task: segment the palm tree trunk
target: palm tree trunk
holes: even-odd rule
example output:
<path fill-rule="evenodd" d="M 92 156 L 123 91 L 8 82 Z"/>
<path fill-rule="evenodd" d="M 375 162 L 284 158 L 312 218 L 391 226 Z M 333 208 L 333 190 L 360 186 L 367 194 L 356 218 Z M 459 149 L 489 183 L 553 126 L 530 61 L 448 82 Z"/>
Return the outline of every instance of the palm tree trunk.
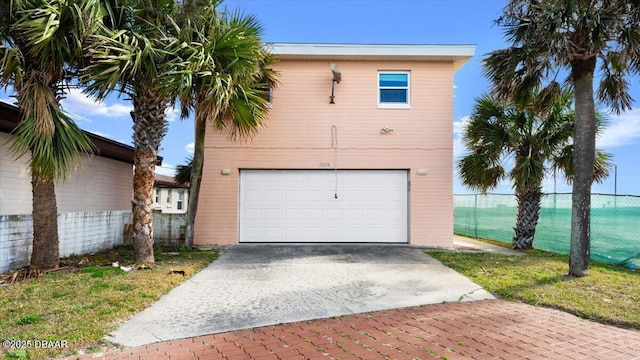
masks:
<path fill-rule="evenodd" d="M 516 196 L 518 204 L 516 226 L 514 227 L 515 235 L 512 240 L 512 245 L 513 249 L 532 249 L 535 236 L 536 227 L 538 223 L 540 211 L 540 203 L 542 194 L 540 186 L 537 186 L 532 189 L 516 190 Z"/>
<path fill-rule="evenodd" d="M 569 265 L 569 275 L 581 277 L 588 274 L 590 251 L 590 204 L 595 152 L 595 139 L 596 133 L 595 110 L 593 94 L 593 76 L 596 62 L 594 58 L 585 60 L 577 60 L 572 63 L 572 77 L 575 88 L 575 113 L 573 169 L 574 167 L 572 202 L 571 229 Z"/>
<path fill-rule="evenodd" d="M 205 119 L 199 119 L 200 117 L 196 112 L 195 129 L 194 155 L 192 164 L 190 184 L 187 218 L 185 242 L 188 247 L 192 247 L 194 243 L 194 227 L 198 204 L 199 194 L 203 168 L 204 160 L 204 144 L 206 128 L 206 123 Z"/>
<path fill-rule="evenodd" d="M 133 233 L 134 255 L 136 263 L 154 264 L 153 242 L 153 218 L 152 214 L 153 192 L 158 147 L 166 132 L 167 126 L 165 119 L 165 111 L 168 103 L 158 92 L 150 89 L 136 89 L 136 94 L 133 99 L 134 109 L 132 113 L 134 134 L 134 173 L 132 206 L 133 218 Z"/>
<path fill-rule="evenodd" d="M 43 180 L 33 174 L 32 181 L 32 191 L 33 195 L 32 199 L 33 213 L 33 245 L 30 266 L 30 270 L 47 270 L 57 268 L 59 263 L 59 246 L 56 197 L 55 192 L 55 184 L 53 180 Z"/>
<path fill-rule="evenodd" d="M 153 241 L 153 227 L 152 204 L 155 165 L 157 157 L 153 152 L 140 150 L 136 149 L 134 153 L 134 161 L 135 165 L 134 178 L 134 191 L 132 203 L 133 221 L 133 233 L 134 255 L 136 263 L 154 264 Z"/>

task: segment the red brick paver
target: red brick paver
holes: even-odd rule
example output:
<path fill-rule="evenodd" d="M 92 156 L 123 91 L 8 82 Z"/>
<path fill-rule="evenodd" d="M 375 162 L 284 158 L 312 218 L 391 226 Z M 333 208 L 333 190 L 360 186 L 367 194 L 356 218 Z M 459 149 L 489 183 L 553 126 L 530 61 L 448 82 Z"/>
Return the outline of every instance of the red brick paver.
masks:
<path fill-rule="evenodd" d="M 67 358 L 74 359 L 266 359 L 465 359 L 640 359 L 640 332 L 591 322 L 560 311 L 500 300 L 486 300 L 469 302 L 442 304 L 378 312 L 259 328 L 171 341 L 106 353 Z"/>

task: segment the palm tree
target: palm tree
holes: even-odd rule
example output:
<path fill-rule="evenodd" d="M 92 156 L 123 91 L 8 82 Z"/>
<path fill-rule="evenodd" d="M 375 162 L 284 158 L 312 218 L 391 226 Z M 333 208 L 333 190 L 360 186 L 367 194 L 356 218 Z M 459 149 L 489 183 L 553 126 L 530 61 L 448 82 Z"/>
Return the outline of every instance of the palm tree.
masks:
<path fill-rule="evenodd" d="M 177 166 L 174 176 L 176 184 L 181 185 L 186 185 L 190 184 L 191 180 L 191 172 L 193 164 L 194 158 L 195 157 L 191 156 L 185 159 L 186 163 Z"/>
<path fill-rule="evenodd" d="M 596 127 L 593 80 L 597 66 L 601 77 L 597 93 L 598 99 L 618 113 L 630 109 L 632 101 L 628 93 L 629 76 L 640 73 L 640 8 L 637 1 L 627 0 L 594 1 L 590 0 L 511 0 L 505 8 L 504 15 L 496 22 L 505 28 L 506 37 L 513 44 L 508 48 L 492 52 L 485 60 L 485 72 L 493 84 L 493 93 L 501 100 L 523 97 L 544 85 L 542 98 L 551 98 L 559 96 L 561 86 L 556 80 L 560 70 L 568 71 L 569 75 L 565 83 L 574 90 L 575 98 L 574 154 L 573 161 L 574 167 L 569 272 L 572 276 L 584 276 L 588 275 L 590 243 L 590 200 L 593 170 L 595 159 L 595 143 Z"/>
<path fill-rule="evenodd" d="M 513 249 L 532 249 L 540 211 L 542 194 L 541 185 L 547 170 L 551 167 L 564 173 L 570 181 L 573 177 L 573 169 L 571 159 L 573 150 L 572 137 L 575 113 L 572 108 L 573 98 L 571 92 L 564 90 L 547 111 L 541 112 L 526 103 L 502 102 L 488 95 L 478 98 L 470 122 L 465 131 L 463 139 L 465 146 L 469 153 L 460 160 L 458 166 L 463 183 L 473 189 L 485 192 L 489 189 L 496 187 L 500 180 L 508 178 L 512 181 L 518 205 L 515 232 L 512 242 Z M 600 181 L 608 176 L 609 155 L 598 151 L 596 165 L 592 172 L 594 180 Z M 513 168 L 507 172 L 502 164 L 508 156 L 514 159 Z"/>
<path fill-rule="evenodd" d="M 178 30 L 173 19 L 179 12 L 182 3 L 174 0 L 105 0 L 109 16 L 100 34 L 93 35 L 88 53 L 92 61 L 84 70 L 82 80 L 87 86 L 87 91 L 101 100 L 115 89 L 133 100 L 133 109 L 131 113 L 133 121 L 134 171 L 132 209 L 133 215 L 133 238 L 135 258 L 136 263 L 154 264 L 152 211 L 154 175 L 159 146 L 167 130 L 168 123 L 164 116 L 168 106 L 173 100 L 180 85 L 172 82 L 180 59 L 176 52 L 176 35 Z"/>
<path fill-rule="evenodd" d="M 93 0 L 52 1 L 42 0 L 25 1 L 4 1 L 0 7 L 0 79 L 3 85 L 14 87 L 22 119 L 15 131 L 14 142 L 11 148 L 16 157 L 31 155 L 29 164 L 32 178 L 33 244 L 30 267 L 33 272 L 59 267 L 59 247 L 55 190 L 55 182 L 65 178 L 80 153 L 93 151 L 93 146 L 89 139 L 70 118 L 61 111 L 59 100 L 63 95 L 74 72 L 82 59 L 82 44 L 99 7 Z"/>
<path fill-rule="evenodd" d="M 228 15 L 217 12 L 218 1 L 211 1 L 208 6 L 200 7 L 200 15 L 184 26 L 181 41 L 190 45 L 183 54 L 185 59 L 181 81 L 184 85 L 179 96 L 184 117 L 193 110 L 195 114 L 195 138 L 194 155 L 189 163 L 190 177 L 190 189 L 186 235 L 186 245 L 193 246 L 194 227 L 204 160 L 204 143 L 207 124 L 211 124 L 216 131 L 225 131 L 231 139 L 248 137 L 256 133 L 262 126 L 269 108 L 268 97 L 268 86 L 275 86 L 275 73 L 267 68 L 273 61 L 271 57 L 265 50 L 260 37 L 261 28 L 255 17 L 242 15 L 238 13 Z"/>

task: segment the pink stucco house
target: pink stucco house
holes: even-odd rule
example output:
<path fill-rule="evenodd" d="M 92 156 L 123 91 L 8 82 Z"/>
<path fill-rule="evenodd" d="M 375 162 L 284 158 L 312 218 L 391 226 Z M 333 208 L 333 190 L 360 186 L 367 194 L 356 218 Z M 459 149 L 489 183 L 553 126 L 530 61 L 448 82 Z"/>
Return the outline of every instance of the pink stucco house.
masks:
<path fill-rule="evenodd" d="M 475 45 L 357 45 L 335 44 L 271 44 L 272 52 L 279 61 L 274 67 L 280 74 L 280 86 L 272 92 L 272 106 L 267 124 L 255 138 L 240 142 L 229 141 L 223 134 L 208 133 L 206 141 L 205 163 L 195 235 L 195 245 L 251 243 L 361 243 L 406 243 L 422 246 L 452 247 L 453 217 L 452 179 L 453 175 L 453 77 L 456 71 L 474 55 Z"/>

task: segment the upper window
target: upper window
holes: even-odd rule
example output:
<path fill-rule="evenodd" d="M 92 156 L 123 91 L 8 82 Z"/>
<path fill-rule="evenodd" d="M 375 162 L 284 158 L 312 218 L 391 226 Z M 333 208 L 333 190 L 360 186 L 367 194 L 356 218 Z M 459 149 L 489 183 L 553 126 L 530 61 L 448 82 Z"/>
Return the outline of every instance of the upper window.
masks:
<path fill-rule="evenodd" d="M 177 208 L 178 210 L 182 210 L 183 208 L 183 204 L 184 192 L 185 191 L 181 190 L 179 192 L 178 190 Z"/>
<path fill-rule="evenodd" d="M 410 108 L 410 73 L 405 71 L 401 72 L 392 72 L 378 72 L 378 107 L 383 108 Z"/>

